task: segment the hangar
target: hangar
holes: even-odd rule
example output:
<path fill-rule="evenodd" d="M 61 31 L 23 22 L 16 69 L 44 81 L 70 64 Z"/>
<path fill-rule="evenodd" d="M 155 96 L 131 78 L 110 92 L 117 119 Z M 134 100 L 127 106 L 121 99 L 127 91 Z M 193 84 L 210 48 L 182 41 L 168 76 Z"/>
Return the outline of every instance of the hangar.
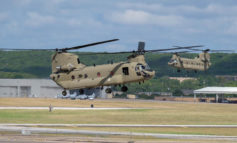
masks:
<path fill-rule="evenodd" d="M 60 87 L 51 80 L 49 79 L 0 79 L 0 97 L 37 97 L 50 98 L 54 98 L 59 94 L 61 94 L 62 90 L 62 88 Z"/>
<path fill-rule="evenodd" d="M 33 97 L 40 98 L 58 98 L 62 97 L 61 92 L 62 94 L 63 89 L 50 79 L 0 79 L 0 97 L 30 97 L 35 98 Z M 103 98 L 107 98 L 107 94 L 105 92 L 105 87 L 102 91 L 99 87 L 99 89 L 87 90 L 85 92 L 86 95 L 90 95 L 94 92 L 96 97 Z M 78 96 L 80 94 L 72 90 L 70 93 L 71 95 L 75 96 L 75 92 Z M 71 97 L 70 94 L 69 97 Z"/>
<path fill-rule="evenodd" d="M 216 95 L 216 99 L 215 97 L 216 102 L 222 101 L 224 98 L 223 96 L 227 94 L 227 95 L 229 94 L 230 95 L 237 94 L 237 87 L 206 87 L 201 89 L 195 90 L 194 91 L 194 97 L 196 102 L 196 96 L 199 94 L 212 94 Z"/>

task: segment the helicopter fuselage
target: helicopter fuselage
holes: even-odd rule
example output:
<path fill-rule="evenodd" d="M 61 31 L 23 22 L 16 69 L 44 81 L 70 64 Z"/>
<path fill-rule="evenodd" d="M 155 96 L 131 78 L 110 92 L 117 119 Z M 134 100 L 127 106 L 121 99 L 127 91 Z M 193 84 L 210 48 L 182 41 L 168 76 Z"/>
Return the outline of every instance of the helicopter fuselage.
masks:
<path fill-rule="evenodd" d="M 66 68 L 59 68 L 59 65 L 52 67 L 53 68 L 58 68 L 58 70 L 50 75 L 51 79 L 57 83 L 57 84 L 63 88 L 68 90 L 75 89 L 94 88 L 99 87 L 117 85 L 122 85 L 133 82 L 141 82 L 145 80 L 151 79 L 155 74 L 155 72 L 149 69 L 147 65 L 142 59 L 144 59 L 144 55 L 139 55 L 130 59 L 129 61 L 110 64 L 108 64 L 89 66 L 81 65 L 82 66 L 73 65 L 71 63 L 71 67 L 76 67 L 70 70 Z M 60 53 L 63 54 L 68 55 L 68 53 Z M 64 65 L 60 65 L 60 67 L 65 67 Z M 70 55 L 74 56 L 76 55 L 72 54 Z M 75 56 L 74 59 L 78 59 Z M 55 60 L 56 58 L 57 60 L 57 54 L 56 56 Z M 78 65 L 82 64 L 78 63 Z"/>
<path fill-rule="evenodd" d="M 210 61 L 210 57 L 209 54 L 204 53 L 200 53 L 202 54 L 199 54 L 199 56 L 193 59 L 187 58 L 183 58 L 178 55 L 173 55 L 173 56 L 169 62 L 168 61 L 168 65 L 174 67 L 178 69 L 192 70 L 199 71 L 204 71 L 208 69 L 211 65 Z M 205 54 L 207 55 L 204 55 Z"/>

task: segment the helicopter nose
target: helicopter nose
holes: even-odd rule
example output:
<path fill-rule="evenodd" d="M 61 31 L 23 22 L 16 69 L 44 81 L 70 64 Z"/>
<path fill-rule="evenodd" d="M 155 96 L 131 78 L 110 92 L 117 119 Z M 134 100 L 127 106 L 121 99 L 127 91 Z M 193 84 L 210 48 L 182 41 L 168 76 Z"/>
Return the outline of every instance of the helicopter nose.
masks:
<path fill-rule="evenodd" d="M 175 64 L 172 62 L 168 62 L 168 66 L 169 64 L 170 66 Z"/>
<path fill-rule="evenodd" d="M 155 75 L 155 71 L 152 71 L 150 74 L 150 75 L 152 79 Z"/>
<path fill-rule="evenodd" d="M 155 71 L 144 71 L 143 70 L 144 74 L 143 76 L 148 79 L 153 78 L 155 75 Z"/>

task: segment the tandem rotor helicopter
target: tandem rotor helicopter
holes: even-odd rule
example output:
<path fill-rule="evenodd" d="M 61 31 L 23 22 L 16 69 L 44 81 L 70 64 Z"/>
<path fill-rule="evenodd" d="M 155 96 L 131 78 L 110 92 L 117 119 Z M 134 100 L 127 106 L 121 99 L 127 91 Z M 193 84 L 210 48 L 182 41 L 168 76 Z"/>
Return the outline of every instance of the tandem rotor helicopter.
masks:
<path fill-rule="evenodd" d="M 207 52 L 234 52 L 230 50 L 213 50 L 207 49 L 203 50 L 197 49 L 188 49 L 192 51 L 185 51 L 177 52 L 173 53 L 171 60 L 168 63 L 168 65 L 177 69 L 177 72 L 179 72 L 182 70 L 180 69 L 189 70 L 194 70 L 195 73 L 197 73 L 197 71 L 204 71 L 208 70 L 211 65 L 210 58 L 210 54 Z M 202 52 L 198 54 L 199 55 L 194 58 L 185 58 L 180 56 L 179 53 L 187 53 L 193 51 L 202 51 Z M 178 47 L 182 48 L 180 46 L 176 46 L 174 47 Z M 200 47 L 204 47 L 202 46 L 200 45 Z"/>
<path fill-rule="evenodd" d="M 131 53 L 131 55 L 127 57 L 127 61 L 115 63 L 99 65 L 89 66 L 84 65 L 80 60 L 78 55 L 72 53 L 68 53 L 69 50 L 74 50 L 105 43 L 112 42 L 119 40 L 120 39 L 114 39 L 108 40 L 67 48 L 57 49 L 0 49 L 1 50 L 54 50 L 55 52 L 52 56 L 52 72 L 49 77 L 57 84 L 64 89 L 62 92 L 63 97 L 67 95 L 66 90 L 79 90 L 80 94 L 83 94 L 84 89 L 90 89 L 99 87 L 102 88 L 105 86 L 117 86 L 117 85 L 121 87 L 121 91 L 126 92 L 128 88 L 126 84 L 134 82 L 138 82 L 140 83 L 150 79 L 155 76 L 155 71 L 149 68 L 149 67 L 145 60 L 144 54 L 148 52 L 158 52 L 175 50 L 196 48 L 202 46 L 197 46 L 179 47 L 164 49 L 149 50 L 145 50 L 145 42 L 139 42 L 137 51 L 131 51 L 117 52 L 111 53 L 103 52 L 89 53 L 92 54 L 116 54 Z M 106 93 L 111 93 L 113 89 L 109 88 L 105 88 Z M 174 59 L 172 64 L 176 62 Z"/>

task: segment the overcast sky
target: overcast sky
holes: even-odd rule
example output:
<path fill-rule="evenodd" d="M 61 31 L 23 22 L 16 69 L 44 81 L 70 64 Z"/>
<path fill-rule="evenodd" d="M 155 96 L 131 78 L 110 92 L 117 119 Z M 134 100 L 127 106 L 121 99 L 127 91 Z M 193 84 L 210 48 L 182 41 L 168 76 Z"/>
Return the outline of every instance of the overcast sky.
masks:
<path fill-rule="evenodd" d="M 194 45 L 204 45 L 208 48 L 213 49 L 236 49 L 237 45 L 237 0 L 143 0 L 0 0 L 0 40 L 1 48 L 61 48 L 75 46 L 83 44 L 116 38 L 120 38 L 120 41 L 83 49 L 85 51 L 116 51 L 133 50 L 137 48 L 137 41 L 146 41 L 146 49 L 154 49 L 169 48 L 175 45 L 183 46 Z"/>

